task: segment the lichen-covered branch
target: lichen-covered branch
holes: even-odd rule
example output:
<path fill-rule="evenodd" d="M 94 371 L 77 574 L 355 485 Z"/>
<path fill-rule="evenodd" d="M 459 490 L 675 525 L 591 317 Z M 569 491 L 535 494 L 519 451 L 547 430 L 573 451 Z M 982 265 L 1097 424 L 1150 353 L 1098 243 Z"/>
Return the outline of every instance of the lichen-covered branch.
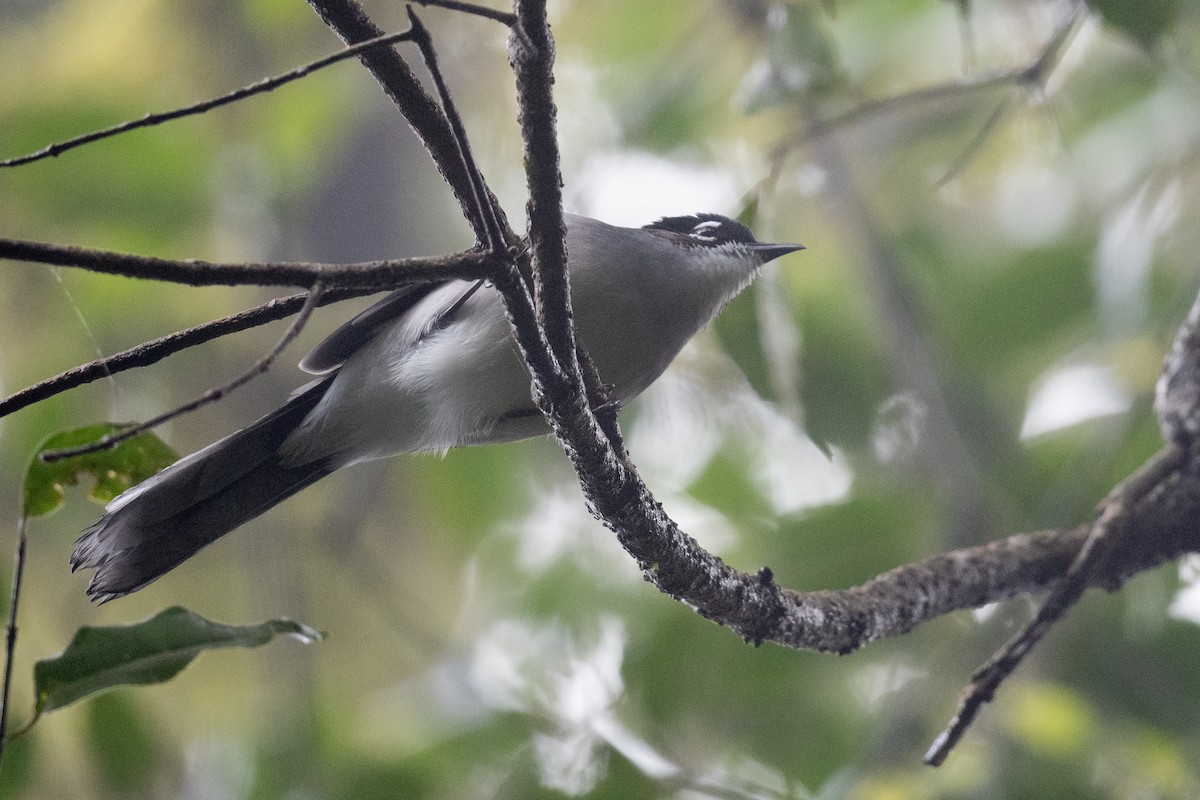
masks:
<path fill-rule="evenodd" d="M 978 547 L 956 550 L 886 572 L 855 588 L 802 593 L 778 587 L 767 568 L 753 574 L 738 571 L 703 549 L 665 514 L 624 454 L 610 445 L 593 416 L 581 403 L 579 388 L 556 383 L 535 368 L 535 381 L 545 396 L 541 404 L 574 464 L 591 510 L 610 528 L 642 568 L 647 579 L 663 591 L 753 642 L 772 641 L 792 647 L 847 653 L 871 641 L 908 632 L 922 622 L 953 611 L 976 607 L 1019 594 L 1048 590 L 1067 572 L 1092 528 L 1019 534 Z M 1141 496 L 1129 513 L 1112 522 L 1118 533 L 1109 558 L 1090 576 L 1086 585 L 1115 588 L 1131 575 L 1175 558 L 1200 546 L 1200 462 L 1192 462 Z M 523 125 L 531 197 L 551 198 L 558 178 L 556 151 L 539 146 L 548 129 L 544 118 L 538 125 Z M 519 80 L 522 120 L 534 120 L 553 104 L 539 106 L 550 87 L 549 76 L 528 69 Z M 523 34 L 540 49 L 553 42 L 542 18 L 540 29 L 533 26 L 540 3 L 519 1 L 516 8 Z M 514 66 L 523 66 L 519 43 L 512 44 Z M 543 317 L 561 312 L 559 308 L 538 310 Z M 1040 71 L 1053 61 L 1047 57 L 1038 60 Z"/>

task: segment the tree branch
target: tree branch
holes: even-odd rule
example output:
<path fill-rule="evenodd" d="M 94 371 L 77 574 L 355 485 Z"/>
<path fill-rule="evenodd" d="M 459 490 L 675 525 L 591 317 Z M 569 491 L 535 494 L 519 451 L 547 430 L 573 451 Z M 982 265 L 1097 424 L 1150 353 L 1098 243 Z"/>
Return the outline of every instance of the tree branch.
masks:
<path fill-rule="evenodd" d="M 323 286 L 318 283 L 313 286 L 297 316 L 274 347 L 259 359 L 252 367 L 222 386 L 210 389 L 195 399 L 141 423 L 130 426 L 116 433 L 107 434 L 95 442 L 71 448 L 42 452 L 41 459 L 48 463 L 112 448 L 129 439 L 185 414 L 217 401 L 259 376 L 267 372 L 276 359 L 300 334 L 324 292 Z"/>
<path fill-rule="evenodd" d="M 17 392 L 0 400 L 0 418 L 65 391 L 129 369 L 151 365 L 177 352 L 228 335 L 263 325 L 295 314 L 307 302 L 308 292 L 277 298 L 245 311 L 170 334 L 108 357 L 75 367 Z M 373 290 L 354 289 L 343 290 L 326 291 L 317 303 L 318 307 L 369 293 Z"/>
<path fill-rule="evenodd" d="M 539 0 L 517 0 L 515 7 L 521 36 L 510 38 L 510 63 L 515 73 L 519 105 L 518 120 L 521 130 L 529 191 L 527 206 L 530 228 L 530 245 L 533 267 L 534 296 L 540 325 L 544 331 L 560 369 L 572 379 L 578 377 L 565 240 L 566 234 L 562 208 L 562 181 L 556 127 L 556 110 L 552 94 L 555 49 L 545 14 L 545 4 Z M 582 390 L 582 379 L 576 379 L 574 388 Z"/>
<path fill-rule="evenodd" d="M 392 289 L 403 283 L 460 278 L 474 281 L 489 276 L 489 256 L 476 251 L 466 251 L 444 256 L 392 259 L 343 264 L 292 262 L 213 263 L 195 259 L 177 260 L 127 254 L 75 246 L 7 239 L 0 239 L 0 259 L 12 260 L 86 269 L 91 271 L 128 277 L 172 282 L 195 286 L 229 285 L 294 286 L 307 287 L 318 281 L 339 289 Z"/>
<path fill-rule="evenodd" d="M 473 203 L 472 179 L 458 153 L 458 146 L 450 125 L 432 97 L 427 93 L 408 66 L 395 50 L 373 48 L 361 54 L 360 59 L 393 101 L 428 151 L 434 163 L 458 201 L 479 242 L 486 242 L 486 223 Z M 310 5 L 330 28 L 349 45 L 377 37 L 383 32 L 369 20 L 355 0 L 309 0 Z M 502 216 L 507 242 L 516 240 Z"/>
<path fill-rule="evenodd" d="M 608 445 L 586 406 L 581 410 L 577 395 L 559 391 L 547 375 L 538 386 L 548 396 L 542 404 L 575 467 L 591 510 L 610 527 L 647 576 L 661 590 L 756 644 L 768 640 L 792 647 L 845 654 L 873 640 L 909 632 L 921 622 L 957 610 L 972 608 L 1019 594 L 1047 590 L 1062 578 L 1083 546 L 1091 527 L 1017 535 L 979 547 L 957 550 L 895 569 L 852 589 L 799 593 L 776 586 L 769 568 L 752 575 L 738 571 L 701 548 L 664 513 L 630 463 Z M 1192 461 L 1139 496 L 1131 513 L 1107 522 L 1119 535 L 1111 554 L 1088 579 L 1085 585 L 1115 588 L 1128 576 L 1200 546 L 1200 461 Z M 530 196 L 548 190 L 557 173 L 545 168 L 542 151 L 532 143 L 534 134 L 525 129 Z M 533 23 L 539 3 L 522 1 L 516 9 L 529 42 L 550 41 L 543 21 Z M 519 79 L 522 114 L 526 114 L 528 85 Z M 521 69 L 522 52 L 512 55 L 514 67 Z M 546 82 L 545 74 L 531 80 Z"/>
<path fill-rule="evenodd" d="M 949 726 L 935 741 L 925 756 L 925 762 L 933 766 L 941 765 L 986 703 L 990 702 L 999 687 L 1049 631 L 1081 597 L 1091 581 L 1110 557 L 1119 540 L 1116 527 L 1134 512 L 1138 502 L 1172 475 L 1180 463 L 1183 453 L 1176 445 L 1168 445 L 1110 492 L 1102 504 L 1098 520 L 1090 528 L 1078 552 L 1041 607 L 1033 620 L 986 663 L 974 673 Z"/>
<path fill-rule="evenodd" d="M 554 50 L 542 0 L 518 0 L 510 51 L 517 82 L 529 188 L 532 281 L 527 284 L 509 252 L 466 252 L 443 257 L 346 264 L 216 264 L 148 258 L 46 244 L 0 240 L 0 256 L 194 285 L 248 283 L 309 285 L 320 280 L 345 292 L 360 292 L 409 280 L 491 277 L 503 295 L 518 343 L 533 375 L 536 397 L 574 465 L 590 510 L 613 530 L 649 580 L 666 593 L 756 644 L 769 640 L 791 647 L 846 653 L 876 639 L 903 634 L 939 615 L 1055 586 L 1077 561 L 1097 526 L 1014 535 L 982 546 L 952 551 L 896 568 L 853 588 L 802 593 L 779 587 L 766 567 L 753 574 L 738 571 L 699 546 L 665 514 L 629 460 L 586 354 L 577 353 L 571 319 L 552 87 Z M 1102 517 L 1108 554 L 1078 573 L 1083 587 L 1117 588 L 1131 575 L 1200 548 L 1200 453 L 1180 447 L 1169 469 L 1158 470 L 1121 499 L 1123 511 Z M 479 240 L 493 248 L 514 238 L 472 162 L 450 103 L 444 115 L 394 51 L 375 48 L 360 54 L 420 136 L 471 221 Z M 1160 415 L 1173 448 L 1200 428 L 1195 395 L 1199 310 L 1164 372 Z M 311 5 L 348 42 L 379 35 L 353 0 L 310 0 Z M 128 351 L 121 364 L 164 354 L 201 335 L 198 327 L 148 344 L 136 358 Z M 1036 63 L 1004 80 L 1043 80 L 1055 59 L 1049 46 Z M 70 381 L 61 376 L 41 384 L 45 392 Z M 439 89 L 448 96 L 434 62 L 426 54 Z M 0 410 L 19 405 L 13 397 L 0 402 Z M 1001 79 L 994 77 L 973 84 L 971 91 Z M 200 327 L 210 334 L 228 319 Z"/>
<path fill-rule="evenodd" d="M 472 3 L 455 0 L 411 0 L 419 5 L 438 7 L 470 14 L 494 20 L 510 27 L 514 26 L 516 22 L 516 15 L 488 8 Z"/>
<path fill-rule="evenodd" d="M 963 95 L 975 94 L 988 89 L 1010 86 L 1042 87 L 1059 62 L 1074 32 L 1084 17 L 1086 9 L 1082 2 L 1076 2 L 1070 15 L 1054 32 L 1033 61 L 1019 68 L 999 71 L 972 78 L 948 82 L 866 102 L 829 118 L 812 122 L 805 131 L 808 136 L 814 138 L 823 137 L 843 128 L 858 124 L 868 118 L 911 108 L 916 105 Z M 783 149 L 790 149 L 790 142 Z"/>
<path fill-rule="evenodd" d="M 274 89 L 373 48 L 397 43 L 411 38 L 412 31 L 404 31 L 380 36 L 301 66 L 281 75 L 264 79 L 221 96 L 166 112 L 148 114 L 143 117 L 49 145 L 30 154 L 0 161 L 0 168 L 17 166 L 60 155 L 65 152 L 93 142 L 142 128 L 155 126 L 170 121 L 205 112 Z"/>

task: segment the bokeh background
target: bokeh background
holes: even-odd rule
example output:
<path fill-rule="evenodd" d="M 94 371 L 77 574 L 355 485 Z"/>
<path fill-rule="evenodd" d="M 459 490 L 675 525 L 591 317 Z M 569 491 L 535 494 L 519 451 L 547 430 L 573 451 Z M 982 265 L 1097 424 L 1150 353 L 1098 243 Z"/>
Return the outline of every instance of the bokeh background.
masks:
<path fill-rule="evenodd" d="M 1200 285 L 1200 10 L 1191 0 L 1098 0 L 1087 7 L 1036 86 L 1014 77 L 1044 53 L 1074 6 L 1051 0 L 761 2 L 757 0 L 552 2 L 567 207 L 623 225 L 703 210 L 746 215 L 761 238 L 809 246 L 771 267 L 622 419 L 634 458 L 666 509 L 706 546 L 746 571 L 769 565 L 780 583 L 800 590 L 850 586 L 900 563 L 1012 533 L 1084 523 L 1107 490 L 1162 444 L 1149 404 L 1162 355 Z M 74 538 L 99 511 L 76 489 L 62 512 L 33 524 L 14 687 L 15 722 L 31 707 L 31 664 L 60 651 L 80 625 L 125 624 L 177 603 L 228 624 L 291 616 L 328 633 L 327 641 L 206 654 L 168 685 L 112 692 L 49 715 L 11 747 L 0 770 L 0 796 L 18 798 L 358 799 L 381 798 L 1156 798 L 1200 796 L 1200 638 L 1195 563 L 1171 564 L 1137 577 L 1116 594 L 1090 593 L 1006 685 L 944 768 L 919 765 L 971 671 L 1031 616 L 1029 597 L 942 619 L 844 658 L 748 645 L 652 589 L 607 531 L 587 516 L 567 461 L 552 439 L 373 463 L 331 477 L 224 540 L 134 597 L 94 608 L 65 566 Z M 359 65 L 348 62 L 266 96 L 0 174 L 0 235 L 172 257 L 344 261 L 453 251 L 472 244 L 452 200 L 405 124 Z M 0 0 L 0 156 L 16 155 L 95 128 L 213 96 L 335 50 L 339 44 L 301 0 Z M 0 270 L 0 390 L 7 394 L 77 364 L 268 299 L 269 289 L 187 288 L 6 262 Z M 148 418 L 242 372 L 283 333 L 279 322 L 62 395 L 0 421 L 0 540 L 13 543 L 22 472 L 42 438 L 65 427 Z M 504 30 L 490 21 L 423 9 L 487 177 L 519 225 L 523 183 Z M 183 453 L 270 411 L 304 377 L 289 365 L 367 300 L 322 309 L 280 366 L 221 403 L 165 425 L 160 434 Z M 400 3 L 366 3 L 387 30 L 405 27 Z"/>

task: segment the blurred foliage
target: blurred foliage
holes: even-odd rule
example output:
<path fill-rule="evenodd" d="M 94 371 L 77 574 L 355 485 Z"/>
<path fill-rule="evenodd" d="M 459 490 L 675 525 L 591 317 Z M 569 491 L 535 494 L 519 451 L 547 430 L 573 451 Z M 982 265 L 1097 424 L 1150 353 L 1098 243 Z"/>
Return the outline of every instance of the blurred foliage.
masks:
<path fill-rule="evenodd" d="M 769 564 L 782 584 L 805 590 L 851 585 L 898 564 L 997 535 L 1086 522 L 1103 494 L 1161 444 L 1149 401 L 1161 356 L 1197 289 L 1200 128 L 1200 7 L 1175 0 L 1091 0 L 1043 87 L 990 79 L 1031 65 L 1071 9 L 1059 0 L 769 2 L 765 0 L 618 0 L 554 4 L 566 192 L 576 211 L 610 214 L 743 213 L 762 239 L 805 243 L 747 292 L 624 420 L 632 452 L 665 508 L 706 545 L 743 570 Z M 10 746 L 0 772 L 0 798 L 383 798 L 404 797 L 1128 798 L 1200 796 L 1200 639 L 1191 562 L 1142 574 L 1117 593 L 1089 595 L 1003 689 L 944 768 L 918 765 L 967 677 L 1032 611 L 1028 597 L 941 620 L 843 659 L 748 645 L 652 590 L 607 532 L 587 516 L 568 464 L 553 442 L 537 441 L 362 466 L 322 481 L 127 600 L 92 608 L 65 566 L 74 538 L 96 513 L 81 495 L 31 538 L 14 707 L 33 705 L 32 668 L 83 626 L 124 624 L 180 603 L 218 620 L 304 619 L 330 635 L 322 647 L 215 652 L 162 687 L 117 690 L 59 711 Z M 345 260 L 452 250 L 465 243 L 447 191 L 369 75 L 349 62 L 249 102 L 0 173 L 0 235 L 186 258 Z M 22 153 L 94 128 L 213 96 L 328 53 L 338 44 L 302 1 L 10 0 L 0 3 L 0 157 Z M 0 270 L 0 386 L 8 393 L 92 358 L 265 299 L 264 290 L 190 289 L 11 263 Z M 145 419 L 239 373 L 278 338 L 275 324 L 59 396 L 3 420 L 0 442 L 0 519 L 15 519 L 24 467 L 48 432 L 111 419 Z M 423 8 L 487 175 L 515 220 L 524 202 L 503 30 L 493 23 Z M 273 408 L 304 376 L 282 367 L 221 403 L 167 425 L 159 434 L 185 453 Z M 310 346 L 354 311 L 341 306 L 321 311 L 302 338 Z M 364 4 L 386 29 L 403 27 L 403 7 L 373 0 Z"/>

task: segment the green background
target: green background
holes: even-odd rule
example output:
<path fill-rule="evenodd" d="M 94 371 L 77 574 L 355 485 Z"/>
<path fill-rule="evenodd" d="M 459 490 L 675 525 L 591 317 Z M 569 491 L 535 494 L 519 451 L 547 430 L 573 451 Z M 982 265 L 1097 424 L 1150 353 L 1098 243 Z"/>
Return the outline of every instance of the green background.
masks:
<path fill-rule="evenodd" d="M 552 3 L 568 207 L 631 225 L 635 214 L 750 211 L 760 239 L 803 242 L 809 250 L 779 261 L 623 420 L 634 457 L 657 496 L 686 529 L 742 570 L 770 565 L 779 583 L 802 590 L 850 586 L 903 562 L 1012 533 L 1085 523 L 1107 490 L 1162 444 L 1150 405 L 1160 360 L 1197 290 L 1200 139 L 1200 14 L 1195 3 L 1096 1 L 1043 88 L 967 84 L 1029 65 L 1068 11 L 1060 2 L 948 2 L 575 2 Z M 14 691 L 17 722 L 32 708 L 32 662 L 59 653 L 79 626 L 130 623 L 176 603 L 229 625 L 290 616 L 328 634 L 325 642 L 206 653 L 169 684 L 115 691 L 45 716 L 0 766 L 0 796 L 19 798 L 500 798 L 549 797 L 1150 798 L 1200 796 L 1200 633 L 1179 599 L 1197 567 L 1171 564 L 1135 578 L 1117 594 L 1090 593 L 1011 679 L 942 769 L 919 765 L 970 673 L 1031 616 L 1030 598 L 951 616 L 844 658 L 747 645 L 647 585 L 607 531 L 587 516 L 564 455 L 548 440 L 366 464 L 323 481 L 128 599 L 94 608 L 66 564 L 74 539 L 99 511 L 76 489 L 62 512 L 33 524 Z M 0 174 L 0 235 L 170 257 L 344 261 L 453 251 L 472 244 L 450 197 L 406 126 L 362 69 L 350 62 L 263 97 Z M 17 155 L 88 130 L 213 96 L 335 50 L 338 43 L 301 0 L 68 0 L 0 3 L 0 157 Z M 270 298 L 268 289 L 194 289 L 7 262 L 0 266 L 0 390 L 7 394 L 79 363 Z M 0 520 L 15 520 L 23 470 L 39 441 L 60 429 L 151 417 L 241 373 L 285 330 L 279 322 L 65 394 L 3 420 L 0 443 Z M 503 27 L 433 9 L 424 11 L 487 178 L 519 225 L 523 180 Z M 272 409 L 304 377 L 289 365 L 358 306 L 323 309 L 279 367 L 223 402 L 161 428 L 171 446 L 186 453 Z M 1100 396 L 1117 398 L 1106 412 L 1035 436 L 1021 436 L 1033 398 L 1062 376 L 1078 393 L 1056 395 L 1077 416 Z M 960 89 L 858 115 L 870 102 L 949 83 Z M 389 31 L 405 25 L 398 3 L 366 4 Z"/>

